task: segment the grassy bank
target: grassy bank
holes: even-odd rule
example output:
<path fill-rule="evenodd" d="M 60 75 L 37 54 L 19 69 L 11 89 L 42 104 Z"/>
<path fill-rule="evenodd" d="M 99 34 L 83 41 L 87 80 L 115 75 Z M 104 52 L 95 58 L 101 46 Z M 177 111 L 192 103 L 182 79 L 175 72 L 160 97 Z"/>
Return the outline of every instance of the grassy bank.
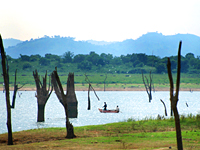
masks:
<path fill-rule="evenodd" d="M 159 117 L 156 119 L 146 119 L 139 121 L 128 119 L 127 121 L 102 125 L 75 127 L 75 133 L 77 137 L 73 139 L 65 139 L 66 133 L 66 128 L 55 128 L 37 129 L 25 131 L 17 132 L 13 133 L 14 144 L 16 145 L 8 146 L 6 145 L 7 139 L 7 134 L 0 134 L 0 149 L 149 149 L 169 149 L 169 147 L 176 150 L 176 141 L 175 124 L 173 118 L 167 119 L 162 119 Z M 183 116 L 180 117 L 181 121 L 182 134 L 183 144 L 184 150 L 200 150 L 200 115 L 195 116 L 189 115 L 187 117 Z"/>
<path fill-rule="evenodd" d="M 140 74 L 107 74 L 107 78 L 105 82 L 105 86 L 107 90 L 111 90 L 115 89 L 122 90 L 126 90 L 133 91 L 138 89 L 143 90 L 145 90 L 142 79 L 142 75 Z M 199 90 L 200 88 L 200 79 L 198 74 L 181 74 L 181 82 L 180 86 L 181 90 Z M 17 82 L 20 88 L 20 86 L 25 84 L 25 86 L 20 90 L 30 89 L 34 89 L 35 87 L 35 82 L 32 73 L 20 74 L 19 72 L 17 75 Z M 153 74 L 153 82 L 155 90 L 164 89 L 169 89 L 169 82 L 168 75 L 166 74 Z M 105 74 L 95 73 L 89 73 L 88 76 L 91 82 L 93 87 L 98 90 L 103 90 L 104 86 Z M 88 84 L 85 80 L 85 76 L 84 73 L 75 73 L 75 86 L 76 90 L 87 90 L 88 88 Z M 59 74 L 62 84 L 66 84 L 67 78 L 67 73 L 59 73 Z M 13 87 L 14 81 L 14 76 L 10 74 L 10 87 Z M 3 86 L 3 78 L 0 78 L 0 87 L 2 90 Z M 174 74 L 174 78 L 173 76 L 174 81 L 176 81 L 176 74 Z M 39 75 L 44 76 L 44 73 L 39 73 Z M 144 74 L 148 77 L 150 75 L 146 74 Z"/>

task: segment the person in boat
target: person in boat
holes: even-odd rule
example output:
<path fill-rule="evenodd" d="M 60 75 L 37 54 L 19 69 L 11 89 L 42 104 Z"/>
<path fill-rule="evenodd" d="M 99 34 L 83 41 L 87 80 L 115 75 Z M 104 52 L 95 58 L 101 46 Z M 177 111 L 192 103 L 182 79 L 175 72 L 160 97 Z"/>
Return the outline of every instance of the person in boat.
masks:
<path fill-rule="evenodd" d="M 107 105 L 105 101 L 104 103 L 104 107 L 103 105 L 104 110 L 107 110 Z"/>
<path fill-rule="evenodd" d="M 117 104 L 116 109 L 116 111 L 119 112 L 119 108 Z"/>

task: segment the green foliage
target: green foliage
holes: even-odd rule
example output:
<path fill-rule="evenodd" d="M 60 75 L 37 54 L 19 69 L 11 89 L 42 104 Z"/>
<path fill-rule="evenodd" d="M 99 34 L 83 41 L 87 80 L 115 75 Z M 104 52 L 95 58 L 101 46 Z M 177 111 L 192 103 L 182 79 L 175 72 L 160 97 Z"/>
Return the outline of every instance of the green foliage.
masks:
<path fill-rule="evenodd" d="M 65 52 L 63 56 L 63 62 L 66 63 L 71 63 L 74 55 L 72 52 L 68 51 L 69 52 Z"/>
<path fill-rule="evenodd" d="M 45 73 L 47 69 L 49 75 L 57 66 L 58 73 L 63 76 L 62 82 L 65 84 L 68 72 L 74 72 L 76 76 L 75 81 L 76 84 L 85 84 L 85 79 L 84 74 L 86 73 L 90 75 L 91 82 L 101 85 L 105 78 L 104 74 L 108 74 L 108 77 L 106 81 L 108 87 L 110 86 L 118 88 L 127 88 L 140 87 L 140 85 L 143 85 L 141 74 L 141 72 L 148 76 L 149 72 L 152 71 L 153 77 L 154 87 L 169 87 L 169 80 L 167 74 L 166 64 L 168 58 L 166 57 L 161 59 L 161 58 L 152 55 L 148 56 L 144 54 L 130 54 L 112 57 L 112 54 L 107 54 L 103 53 L 100 55 L 94 52 L 90 52 L 90 54 L 80 54 L 75 56 L 70 52 L 66 52 L 63 56 L 59 56 L 47 53 L 44 58 L 39 55 L 33 55 L 29 56 L 25 55 L 20 55 L 20 58 L 14 59 L 9 56 L 7 58 L 9 66 L 9 72 L 12 77 L 16 69 L 18 70 L 18 80 L 20 84 L 25 84 L 34 85 L 32 78 L 32 72 L 36 69 L 41 73 Z M 200 81 L 199 77 L 200 69 L 200 57 L 194 58 L 194 55 L 190 53 L 184 57 L 182 55 L 182 63 L 181 70 L 182 68 L 181 81 L 181 88 L 187 88 L 185 87 L 195 88 L 199 88 Z M 176 77 L 177 57 L 173 55 L 170 59 L 172 66 L 172 71 L 175 79 Z M 0 82 L 2 82 L 1 78 Z M 23 77 L 26 76 L 26 78 Z"/>
<path fill-rule="evenodd" d="M 127 74 L 125 73 L 133 74 L 137 73 L 141 74 L 141 70 L 144 73 L 149 73 L 150 71 L 153 73 L 160 74 L 167 73 L 167 69 L 166 67 L 167 61 L 167 57 L 163 58 L 160 58 L 156 56 L 143 54 L 142 53 L 138 54 L 132 54 L 122 55 L 118 57 L 117 56 L 113 57 L 111 54 L 107 54 L 103 53 L 100 55 L 94 52 L 90 52 L 89 54 L 79 54 L 74 56 L 73 52 L 68 51 L 61 56 L 54 55 L 49 53 L 44 55 L 46 57 L 42 57 L 39 55 L 33 55 L 29 56 L 25 55 L 20 55 L 20 58 L 14 59 L 7 55 L 7 57 L 11 72 L 17 69 L 21 71 L 28 71 L 27 68 L 44 72 L 47 70 L 52 71 L 55 67 L 62 72 L 66 72 L 66 70 L 70 72 L 87 72 L 92 73 L 90 72 L 103 73 L 110 73 Z M 181 72 L 186 73 L 195 74 L 200 73 L 200 61 L 199 57 L 195 58 L 193 53 L 188 53 L 184 58 L 182 55 L 181 62 Z M 177 65 L 177 56 L 171 56 L 170 59 L 172 72 L 175 74 Z"/>
<path fill-rule="evenodd" d="M 92 63 L 86 60 L 87 61 L 84 61 L 80 63 L 79 63 L 77 68 L 83 70 L 88 71 L 92 69 Z"/>
<path fill-rule="evenodd" d="M 133 74 L 138 73 L 140 74 L 142 70 L 144 74 L 150 72 L 158 74 L 167 73 L 167 69 L 166 67 L 167 61 L 167 57 L 163 58 L 160 58 L 156 56 L 151 55 L 149 56 L 145 54 L 132 54 L 122 55 L 118 57 L 117 56 L 113 57 L 111 54 L 107 54 L 103 53 L 100 55 L 94 52 L 90 52 L 90 54 L 85 55 L 81 54 L 75 55 L 69 51 L 65 53 L 64 52 L 63 56 L 59 56 L 51 54 L 46 54 L 44 58 L 39 55 L 33 55 L 29 56 L 25 55 L 20 55 L 20 58 L 14 59 L 9 56 L 7 56 L 9 64 L 11 69 L 10 71 L 17 69 L 21 71 L 27 71 L 27 68 L 31 69 L 36 69 L 43 72 L 46 70 L 52 70 L 56 67 L 62 72 L 66 72 L 66 70 L 70 72 L 86 72 L 109 73 L 127 74 L 125 73 Z M 188 53 L 184 58 L 182 55 L 181 62 L 181 72 L 186 73 L 195 74 L 200 73 L 200 61 L 199 57 L 195 58 L 193 53 Z M 170 58 L 172 70 L 173 74 L 176 72 L 177 62 L 177 56 L 171 56 Z M 10 64 L 15 62 L 15 65 Z M 72 65 L 74 67 L 68 67 Z"/>
<path fill-rule="evenodd" d="M 32 68 L 31 64 L 28 62 L 27 62 L 23 64 L 23 68 L 22 69 L 24 70 Z"/>
<path fill-rule="evenodd" d="M 39 64 L 42 66 L 48 66 L 50 64 L 50 60 L 49 60 L 45 58 L 41 58 L 39 61 Z"/>
<path fill-rule="evenodd" d="M 160 63 L 156 65 L 156 73 L 160 73 L 158 74 L 162 73 L 166 73 L 167 71 L 167 69 L 166 64 L 162 63 Z"/>

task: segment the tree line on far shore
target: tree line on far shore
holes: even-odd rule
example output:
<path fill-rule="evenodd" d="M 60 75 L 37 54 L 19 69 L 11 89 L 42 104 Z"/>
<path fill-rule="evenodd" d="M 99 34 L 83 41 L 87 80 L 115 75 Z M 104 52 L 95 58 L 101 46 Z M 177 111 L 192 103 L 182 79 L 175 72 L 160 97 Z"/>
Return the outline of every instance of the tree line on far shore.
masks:
<path fill-rule="evenodd" d="M 86 72 L 109 73 L 117 73 L 121 74 L 126 73 L 132 74 L 139 73 L 144 72 L 142 73 L 147 73 L 151 70 L 152 73 L 162 74 L 163 73 L 167 73 L 167 65 L 166 67 L 168 57 L 161 58 L 157 56 L 151 55 L 147 55 L 143 53 L 136 53 L 118 56 L 113 56 L 112 54 L 108 54 L 102 53 L 100 55 L 92 51 L 88 54 L 81 54 L 75 55 L 69 51 L 60 56 L 52 54 L 47 54 L 43 57 L 38 54 L 29 56 L 21 54 L 19 58 L 15 59 L 7 55 L 8 62 L 10 67 L 10 71 L 13 72 L 17 69 L 22 73 L 28 72 L 32 71 L 36 69 L 41 72 L 43 72 L 47 70 L 52 72 L 56 65 L 59 72 L 67 72 L 65 71 L 74 72 Z M 189 73 L 191 74 L 196 73 L 200 73 L 200 56 L 195 57 L 193 53 L 188 53 L 184 56 L 181 56 L 181 73 Z M 172 56 L 168 58 L 170 58 L 171 62 L 172 72 L 176 72 L 177 64 L 177 56 Z"/>

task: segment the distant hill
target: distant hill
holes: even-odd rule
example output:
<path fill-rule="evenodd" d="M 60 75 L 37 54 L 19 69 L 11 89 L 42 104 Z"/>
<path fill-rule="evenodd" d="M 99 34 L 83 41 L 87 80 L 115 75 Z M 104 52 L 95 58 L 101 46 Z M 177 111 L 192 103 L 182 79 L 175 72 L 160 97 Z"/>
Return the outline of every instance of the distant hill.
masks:
<path fill-rule="evenodd" d="M 116 43 L 114 42 L 100 41 L 88 40 L 86 41 L 92 44 L 99 45 L 107 45 L 112 43 Z"/>
<path fill-rule="evenodd" d="M 11 38 L 7 39 L 3 39 L 4 48 L 8 48 L 10 46 L 15 46 L 19 43 L 23 42 L 23 41 L 16 39 Z"/>
<path fill-rule="evenodd" d="M 63 55 L 65 52 L 69 51 L 74 52 L 75 56 L 77 54 L 87 54 L 91 51 L 96 51 L 99 53 L 100 50 L 98 45 L 93 44 L 89 43 L 86 41 L 75 41 L 74 38 L 68 37 L 64 37 L 56 36 L 52 38 L 45 36 L 45 37 L 28 41 L 25 41 L 16 45 L 11 47 L 5 48 L 6 52 L 6 54 L 11 56 L 13 58 L 17 58 L 21 55 L 19 54 L 25 55 L 29 55 L 38 54 L 42 56 L 43 56 L 48 53 L 59 55 Z"/>
<path fill-rule="evenodd" d="M 165 36 L 160 33 L 154 32 L 149 33 L 145 34 L 135 40 L 131 39 L 128 39 L 121 42 L 107 42 L 91 41 L 93 40 L 87 41 L 75 41 L 75 39 L 71 37 L 65 37 L 55 36 L 51 38 L 47 36 L 37 39 L 26 41 L 21 42 L 14 46 L 7 47 L 5 46 L 6 53 L 13 58 L 19 58 L 20 54 L 25 55 L 29 55 L 38 54 L 42 56 L 48 53 L 59 55 L 63 55 L 65 52 L 70 51 L 74 53 L 75 55 L 80 54 L 89 54 L 92 50 L 99 54 L 104 53 L 108 54 L 109 53 L 114 55 L 112 56 L 117 56 L 130 54 L 135 53 L 144 53 L 148 55 L 154 55 L 158 56 L 162 58 L 168 56 L 177 55 L 178 46 L 181 39 L 182 41 L 182 51 L 181 53 L 184 57 L 188 52 L 195 54 L 195 56 L 200 56 L 200 37 L 190 34 L 180 34 Z"/>

